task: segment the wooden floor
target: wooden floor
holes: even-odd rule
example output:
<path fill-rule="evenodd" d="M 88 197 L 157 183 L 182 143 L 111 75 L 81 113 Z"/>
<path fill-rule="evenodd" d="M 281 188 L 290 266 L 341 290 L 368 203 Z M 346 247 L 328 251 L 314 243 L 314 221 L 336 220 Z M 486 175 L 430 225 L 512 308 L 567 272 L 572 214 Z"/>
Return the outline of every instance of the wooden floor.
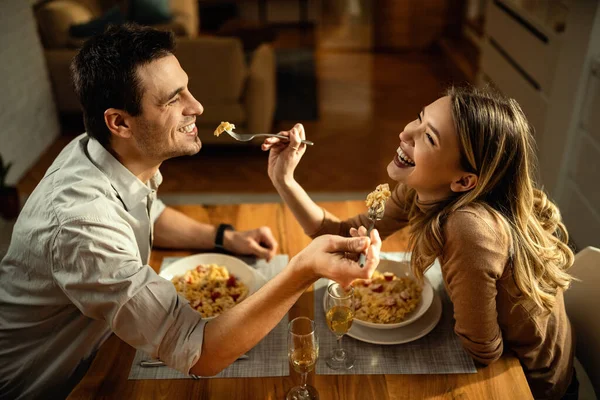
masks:
<path fill-rule="evenodd" d="M 315 46 L 320 118 L 318 121 L 280 121 L 275 124 L 273 131 L 289 129 L 297 122 L 304 123 L 308 138 L 316 143 L 306 153 L 296 173 L 297 180 L 310 192 L 364 192 L 372 190 L 377 184 L 388 181 L 386 166 L 394 155 L 399 142 L 398 135 L 406 124 L 417 116 L 420 109 L 436 99 L 449 84 L 464 84 L 459 79 L 454 81 L 451 64 L 441 51 L 434 50 L 391 54 L 339 51 L 324 48 Z M 161 193 L 274 193 L 267 175 L 267 155 L 257 147 L 230 147 L 218 148 L 205 146 L 197 156 L 168 160 L 160 167 L 164 177 Z M 64 134 L 54 143 L 17 186 L 22 194 L 31 193 L 58 152 L 73 138 L 72 134 Z M 305 46 L 307 42 L 314 42 L 313 38 L 287 32 L 278 36 L 277 46 Z"/>

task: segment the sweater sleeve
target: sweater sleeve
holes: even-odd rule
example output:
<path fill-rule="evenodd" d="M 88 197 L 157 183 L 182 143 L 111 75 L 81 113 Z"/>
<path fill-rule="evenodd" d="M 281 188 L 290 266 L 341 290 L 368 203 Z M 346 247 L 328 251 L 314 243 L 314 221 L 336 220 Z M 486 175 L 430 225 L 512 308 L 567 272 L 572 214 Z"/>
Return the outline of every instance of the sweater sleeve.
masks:
<path fill-rule="evenodd" d="M 400 184 L 393 189 L 391 197 L 386 202 L 384 215 L 383 219 L 376 222 L 375 227 L 378 230 L 382 240 L 408 225 L 408 216 L 410 208 L 406 203 L 405 198 L 405 186 Z M 314 232 L 306 233 L 312 238 L 325 234 L 333 234 L 348 237 L 350 228 L 358 228 L 362 226 L 368 227 L 370 222 L 367 212 L 363 213 L 342 221 L 327 211 L 323 210 L 324 217 L 320 227 Z"/>
<path fill-rule="evenodd" d="M 482 208 L 474 210 L 463 210 L 453 213 L 448 219 L 444 228 L 445 241 L 442 260 L 442 272 L 447 290 L 454 307 L 455 331 L 467 352 L 478 362 L 487 365 L 497 360 L 503 352 L 503 342 L 502 335 L 498 322 L 498 315 L 496 307 L 497 288 L 496 283 L 501 276 L 508 259 L 508 240 L 502 225 L 489 212 Z"/>

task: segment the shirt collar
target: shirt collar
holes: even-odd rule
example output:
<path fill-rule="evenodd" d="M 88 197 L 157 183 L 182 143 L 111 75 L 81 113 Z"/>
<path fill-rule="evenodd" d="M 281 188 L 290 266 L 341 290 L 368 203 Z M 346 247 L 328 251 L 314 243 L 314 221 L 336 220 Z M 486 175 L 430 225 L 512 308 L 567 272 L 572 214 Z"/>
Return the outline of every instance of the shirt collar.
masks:
<path fill-rule="evenodd" d="M 157 170 L 156 174 L 150 179 L 147 185 L 142 182 L 95 139 L 90 136 L 86 149 L 91 160 L 109 179 L 113 188 L 115 189 L 128 211 L 135 207 L 152 192 L 157 190 L 162 181 L 162 174 Z"/>

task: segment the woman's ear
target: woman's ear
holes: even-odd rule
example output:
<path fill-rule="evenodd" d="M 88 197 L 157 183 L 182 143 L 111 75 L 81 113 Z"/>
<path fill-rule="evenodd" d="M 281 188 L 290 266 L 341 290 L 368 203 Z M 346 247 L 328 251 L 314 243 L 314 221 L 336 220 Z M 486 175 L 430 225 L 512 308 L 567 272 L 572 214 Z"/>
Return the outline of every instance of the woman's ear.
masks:
<path fill-rule="evenodd" d="M 472 173 L 465 173 L 458 178 L 458 179 L 451 182 L 451 187 L 450 187 L 452 191 L 457 193 L 464 192 L 468 191 L 474 188 L 477 184 L 478 180 L 478 176 Z"/>
<path fill-rule="evenodd" d="M 129 118 L 129 114 L 125 111 L 113 108 L 108 108 L 104 113 L 104 119 L 107 126 L 111 133 L 118 137 L 123 138 L 127 138 L 131 137 L 132 133 L 130 129 Z"/>

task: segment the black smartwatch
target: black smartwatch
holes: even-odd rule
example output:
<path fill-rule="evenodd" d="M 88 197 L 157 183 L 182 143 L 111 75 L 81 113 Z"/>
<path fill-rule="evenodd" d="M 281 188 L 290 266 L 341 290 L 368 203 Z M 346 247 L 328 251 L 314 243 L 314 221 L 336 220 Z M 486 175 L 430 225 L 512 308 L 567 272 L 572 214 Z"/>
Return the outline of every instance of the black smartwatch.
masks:
<path fill-rule="evenodd" d="M 224 245 L 223 247 L 224 236 L 224 232 L 227 230 L 235 230 L 235 229 L 232 225 L 226 224 L 220 224 L 217 229 L 215 239 L 215 248 L 218 249 L 225 250 Z"/>

